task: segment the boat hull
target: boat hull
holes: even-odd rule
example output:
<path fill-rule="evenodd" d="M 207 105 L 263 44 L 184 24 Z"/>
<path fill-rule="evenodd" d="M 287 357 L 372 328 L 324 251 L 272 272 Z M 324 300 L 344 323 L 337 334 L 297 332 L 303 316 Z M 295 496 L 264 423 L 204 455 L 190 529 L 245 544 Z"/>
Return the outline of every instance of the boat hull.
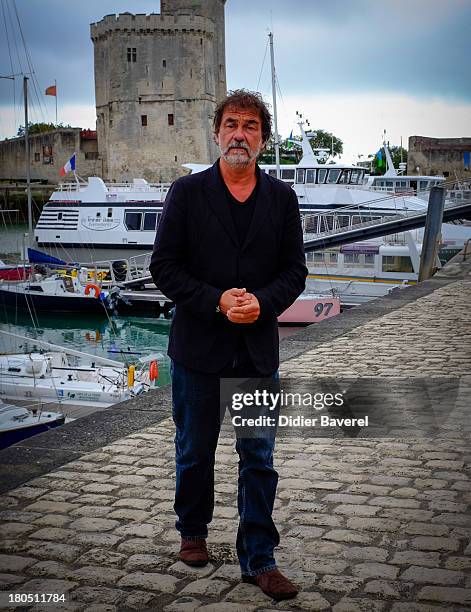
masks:
<path fill-rule="evenodd" d="M 42 422 L 35 425 L 30 425 L 26 427 L 17 428 L 6 431 L 0 433 L 0 449 L 6 448 L 21 441 L 48 430 L 64 424 L 65 420 L 65 415 L 58 415 L 58 418 L 47 422 Z"/>
<path fill-rule="evenodd" d="M 106 317 L 107 311 L 107 307 L 105 303 L 99 299 L 93 297 L 72 295 L 74 296 L 54 296 L 30 292 L 20 293 L 16 291 L 0 288 L 0 308 L 9 308 L 20 309 L 29 311 L 33 309 L 37 312 L 75 313 L 100 314 Z"/>
<path fill-rule="evenodd" d="M 13 281 L 18 281 L 25 280 L 28 278 L 30 271 L 30 266 L 25 267 L 11 266 L 13 267 L 4 266 L 0 266 L 0 280 Z"/>
<path fill-rule="evenodd" d="M 340 313 L 340 299 L 337 297 L 327 297 L 311 296 L 308 294 L 301 296 L 287 309 L 278 317 L 278 323 L 293 325 L 318 323 L 325 319 L 330 318 Z"/>

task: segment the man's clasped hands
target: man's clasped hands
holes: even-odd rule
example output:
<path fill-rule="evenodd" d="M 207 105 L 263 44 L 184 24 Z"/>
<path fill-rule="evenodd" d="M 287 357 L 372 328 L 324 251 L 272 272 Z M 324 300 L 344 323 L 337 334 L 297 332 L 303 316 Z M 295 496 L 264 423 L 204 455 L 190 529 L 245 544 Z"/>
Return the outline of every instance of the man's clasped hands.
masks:
<path fill-rule="evenodd" d="M 224 292 L 221 297 L 219 303 L 219 309 L 232 323 L 242 323 L 246 324 L 255 322 L 258 318 L 260 314 L 260 305 L 258 300 L 255 295 L 247 292 L 245 288 L 232 288 Z"/>

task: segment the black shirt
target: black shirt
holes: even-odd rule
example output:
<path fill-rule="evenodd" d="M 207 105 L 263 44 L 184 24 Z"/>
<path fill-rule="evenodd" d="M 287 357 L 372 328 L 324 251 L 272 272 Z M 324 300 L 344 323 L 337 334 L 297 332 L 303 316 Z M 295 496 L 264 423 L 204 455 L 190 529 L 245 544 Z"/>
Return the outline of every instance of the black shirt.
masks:
<path fill-rule="evenodd" d="M 257 181 L 253 190 L 249 196 L 245 201 L 241 202 L 235 198 L 225 184 L 226 195 L 231 214 L 237 234 L 240 247 L 244 244 L 253 216 L 257 197 L 258 177 L 258 167 L 256 170 L 256 177 Z"/>
<path fill-rule="evenodd" d="M 228 204 L 237 234 L 239 245 L 241 248 L 244 243 L 248 233 L 255 209 L 260 170 L 256 166 L 256 185 L 247 199 L 242 202 L 236 199 L 224 183 Z M 251 359 L 244 339 L 243 330 L 244 325 L 241 325 L 238 330 L 239 334 L 238 342 L 233 362 L 233 368 L 238 365 L 250 363 Z"/>

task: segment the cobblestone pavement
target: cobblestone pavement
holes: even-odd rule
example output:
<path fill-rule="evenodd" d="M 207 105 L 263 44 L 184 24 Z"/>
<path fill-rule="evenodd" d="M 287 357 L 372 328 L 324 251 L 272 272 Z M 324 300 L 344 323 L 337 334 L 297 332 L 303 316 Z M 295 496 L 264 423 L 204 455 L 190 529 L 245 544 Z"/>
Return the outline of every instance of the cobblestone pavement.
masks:
<path fill-rule="evenodd" d="M 457 400 L 457 416 L 443 439 L 395 438 L 353 439 L 300 436 L 279 439 L 275 459 L 280 476 L 275 516 L 282 540 L 276 556 L 280 567 L 303 589 L 295 600 L 276 604 L 252 585 L 240 583 L 234 546 L 237 523 L 236 500 L 237 460 L 231 436 L 222 436 L 217 453 L 215 517 L 210 532 L 211 565 L 193 570 L 177 561 L 178 536 L 173 527 L 173 425 L 170 419 L 121 439 L 11 491 L 1 498 L 0 582 L 4 593 L 66 593 L 66 602 L 60 606 L 38 605 L 23 609 L 104 612 L 135 610 L 230 612 L 247 611 L 304 610 L 422 612 L 471 610 L 471 454 L 468 433 L 471 375 L 471 280 L 459 280 L 282 364 L 282 374 L 293 376 L 335 375 L 414 376 L 459 376 L 466 393 Z"/>

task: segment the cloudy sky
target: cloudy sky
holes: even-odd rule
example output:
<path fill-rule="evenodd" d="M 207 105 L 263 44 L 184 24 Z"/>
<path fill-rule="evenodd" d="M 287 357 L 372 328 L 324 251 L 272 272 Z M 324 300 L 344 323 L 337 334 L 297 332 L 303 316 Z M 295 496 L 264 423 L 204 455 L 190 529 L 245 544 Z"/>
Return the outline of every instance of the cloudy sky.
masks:
<path fill-rule="evenodd" d="M 391 144 L 407 143 L 409 135 L 444 137 L 471 136 L 471 38 L 468 33 L 471 20 L 471 0 L 396 0 L 389 2 L 372 0 L 228 0 L 226 6 L 226 51 L 228 88 L 258 88 L 270 101 L 271 87 L 268 52 L 265 57 L 268 30 L 273 29 L 275 40 L 275 60 L 280 91 L 278 95 L 279 131 L 283 137 L 296 132 L 296 109 L 309 119 L 312 129 L 321 128 L 331 131 L 344 141 L 344 161 L 353 161 L 378 149 L 384 128 Z M 159 2 L 147 0 L 83 0 L 79 3 L 65 3 L 60 0 L 1 0 L 0 35 L 0 75 L 28 72 L 17 21 L 18 16 L 38 82 L 37 94 L 32 86 L 30 120 L 35 121 L 55 121 L 55 99 L 43 95 L 44 89 L 57 79 L 58 91 L 59 121 L 76 126 L 95 129 L 93 66 L 93 47 L 89 37 L 89 24 L 110 13 L 150 13 L 159 11 Z M 16 82 L 0 79 L 0 138 L 13 137 L 23 120 L 21 82 L 19 77 Z"/>

